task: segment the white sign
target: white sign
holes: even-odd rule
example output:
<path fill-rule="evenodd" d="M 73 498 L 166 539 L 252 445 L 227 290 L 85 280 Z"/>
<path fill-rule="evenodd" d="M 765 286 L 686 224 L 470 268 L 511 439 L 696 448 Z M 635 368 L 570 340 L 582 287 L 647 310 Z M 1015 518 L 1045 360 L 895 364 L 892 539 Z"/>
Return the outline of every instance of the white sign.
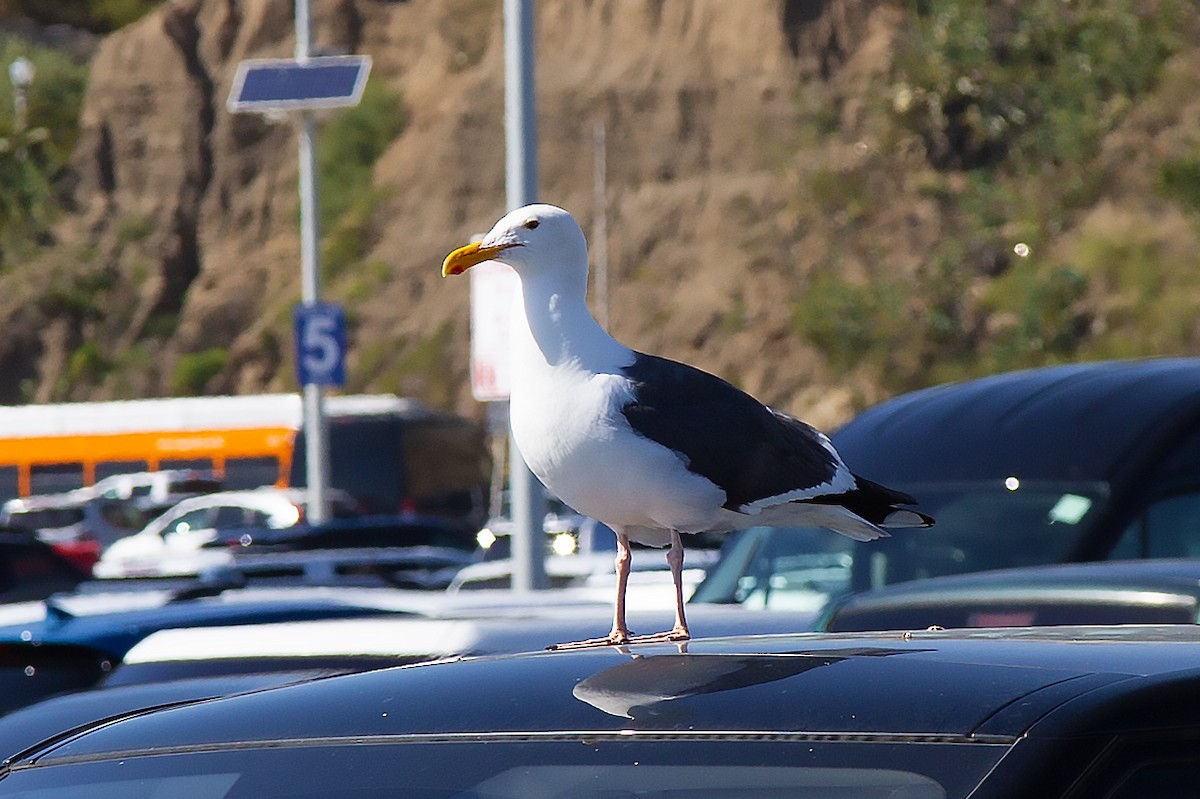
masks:
<path fill-rule="evenodd" d="M 508 266 L 489 260 L 470 268 L 471 328 L 471 381 L 473 396 L 480 401 L 496 401 L 507 400 L 510 394 L 509 337 L 514 293 L 519 290 L 519 280 L 515 272 Z"/>

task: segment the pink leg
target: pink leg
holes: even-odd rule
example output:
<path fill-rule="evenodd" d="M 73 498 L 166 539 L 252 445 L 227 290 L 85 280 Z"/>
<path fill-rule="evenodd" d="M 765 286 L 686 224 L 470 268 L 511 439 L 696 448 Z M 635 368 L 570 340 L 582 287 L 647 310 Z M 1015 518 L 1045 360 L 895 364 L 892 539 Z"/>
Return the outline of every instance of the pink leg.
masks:
<path fill-rule="evenodd" d="M 684 556 L 684 550 L 678 531 L 672 531 L 671 538 L 671 546 L 667 554 L 667 560 L 671 570 L 675 593 L 676 605 L 676 620 L 673 629 L 667 632 L 641 636 L 633 636 L 627 640 L 631 643 L 648 643 L 669 641 L 682 642 L 690 639 L 690 632 L 686 623 L 682 582 L 682 571 Z"/>
<path fill-rule="evenodd" d="M 631 554 L 628 538 L 623 534 L 617 532 L 617 553 L 615 561 L 615 568 L 617 580 L 617 593 L 615 603 L 613 628 L 607 637 L 572 642 L 553 645 L 547 648 L 551 650 L 560 650 L 624 644 L 630 641 L 631 635 L 626 622 L 626 592 L 631 566 Z"/>
<path fill-rule="evenodd" d="M 676 618 L 674 627 L 668 636 L 671 640 L 688 640 L 690 636 L 685 616 L 682 580 L 682 572 L 684 557 L 684 550 L 678 531 L 671 530 L 671 547 L 667 554 L 667 559 L 672 575 L 674 585 L 676 602 Z"/>
<path fill-rule="evenodd" d="M 631 552 L 628 538 L 623 533 L 617 533 L 617 553 L 615 563 L 615 568 L 617 580 L 617 591 L 614 612 L 614 622 L 609 637 L 612 643 L 625 643 L 630 639 L 630 633 L 626 620 L 626 593 L 631 567 Z"/>

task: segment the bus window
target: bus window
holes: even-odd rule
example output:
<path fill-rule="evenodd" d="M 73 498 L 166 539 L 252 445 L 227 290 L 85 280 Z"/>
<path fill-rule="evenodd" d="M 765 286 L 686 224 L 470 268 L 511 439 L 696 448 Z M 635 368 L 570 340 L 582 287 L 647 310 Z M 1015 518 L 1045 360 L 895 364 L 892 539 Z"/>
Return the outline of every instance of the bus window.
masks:
<path fill-rule="evenodd" d="M 280 465 L 278 459 L 273 457 L 248 458 L 228 458 L 225 462 L 225 474 L 224 485 L 230 489 L 240 489 L 277 484 L 280 476 Z"/>
<path fill-rule="evenodd" d="M 32 494 L 59 493 L 64 492 L 84 486 L 84 468 L 82 463 L 59 463 L 57 464 L 41 464 L 32 466 L 30 470 L 30 486 Z"/>
<path fill-rule="evenodd" d="M 0 466 L 0 502 L 6 501 L 20 496 L 19 483 L 19 468 L 15 466 Z"/>
<path fill-rule="evenodd" d="M 148 462 L 144 460 L 133 460 L 129 461 L 97 461 L 94 468 L 94 477 L 96 481 L 116 475 L 144 472 L 149 470 Z"/>

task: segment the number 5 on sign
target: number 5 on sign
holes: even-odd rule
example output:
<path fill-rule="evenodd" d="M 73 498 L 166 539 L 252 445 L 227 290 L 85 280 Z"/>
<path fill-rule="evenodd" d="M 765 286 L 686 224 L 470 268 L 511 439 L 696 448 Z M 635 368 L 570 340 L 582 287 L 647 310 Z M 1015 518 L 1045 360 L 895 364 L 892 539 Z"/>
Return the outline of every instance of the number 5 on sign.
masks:
<path fill-rule="evenodd" d="M 300 385 L 343 386 L 345 381 L 346 326 L 344 312 L 340 306 L 330 303 L 315 303 L 296 306 L 294 319 L 297 354 L 297 371 Z"/>

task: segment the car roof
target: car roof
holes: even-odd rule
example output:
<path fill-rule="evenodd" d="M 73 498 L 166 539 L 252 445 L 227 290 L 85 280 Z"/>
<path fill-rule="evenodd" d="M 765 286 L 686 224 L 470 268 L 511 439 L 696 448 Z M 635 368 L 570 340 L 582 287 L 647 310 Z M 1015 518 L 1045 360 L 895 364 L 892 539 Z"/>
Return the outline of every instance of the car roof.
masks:
<path fill-rule="evenodd" d="M 1200 598 L 1200 559 L 1174 558 L 1039 565 L 933 577 L 901 583 L 850 596 L 845 600 L 863 602 L 875 597 L 893 596 L 903 597 L 956 595 L 960 596 L 987 595 L 995 592 L 1018 593 L 1023 590 L 1040 591 L 1050 588 L 1061 588 L 1065 591 L 1077 592 L 1082 589 L 1119 591 L 1134 590 L 1169 592 Z"/>
<path fill-rule="evenodd" d="M 45 698 L 0 716 L 0 760 L 65 730 L 96 720 L 113 717 L 147 708 L 256 690 L 340 672 L 322 669 L 227 675 L 84 689 Z"/>
<path fill-rule="evenodd" d="M 1012 476 L 1031 479 L 1109 481 L 1124 468 L 1139 466 L 1138 453 L 1155 453 L 1200 418 L 1200 358 L 1165 358 L 1084 363 L 1012 372 L 911 392 L 866 410 L 834 434 L 831 439 L 852 469 L 871 480 L 912 484 L 928 481 L 945 482 L 947 474 L 963 480 L 987 480 Z"/>
<path fill-rule="evenodd" d="M 965 614 L 1019 612 L 1013 619 L 1028 618 L 1016 623 L 1026 624 L 1053 608 L 1052 618 L 1074 622 L 1122 623 L 1134 618 L 1143 621 L 1195 622 L 1200 601 L 1200 559 L 1156 559 L 1045 565 L 933 577 L 901 583 L 842 597 L 826 607 L 820 629 L 845 630 L 924 626 L 935 623 L 947 626 Z"/>
<path fill-rule="evenodd" d="M 816 736 L 824 740 L 884 736 L 892 740 L 1008 742 L 1032 733 L 1056 736 L 1105 732 L 1130 725 L 1194 724 L 1200 692 L 1200 630 L 1192 625 L 1162 627 L 1060 628 L 880 634 L 758 636 L 465 659 L 365 672 L 159 711 L 99 726 L 30 756 L 57 759 L 180 747 L 201 748 L 234 742 L 240 746 L 293 740 L 358 741 L 408 738 L 444 740 L 565 735 L 619 736 L 668 731 L 690 736 L 711 734 Z M 1183 683 L 1183 692 L 1162 693 L 1167 683 Z M 1070 713 L 1054 712 L 1070 703 Z"/>
<path fill-rule="evenodd" d="M 486 613 L 471 605 L 448 604 L 423 615 L 400 615 L 312 620 L 240 626 L 166 629 L 146 637 L 126 654 L 123 668 L 146 664 L 208 660 L 333 657 L 340 655 L 382 658 L 432 659 L 445 657 L 537 651 L 563 641 L 577 640 L 606 633 L 612 610 L 607 604 L 553 602 L 494 607 Z M 807 628 L 806 621 L 795 614 L 756 611 L 726 604 L 691 607 L 688 617 L 693 626 L 713 636 L 752 633 L 758 634 L 796 632 Z M 646 631 L 668 629 L 673 623 L 673 610 L 664 608 L 656 610 L 631 610 L 629 620 L 634 629 Z"/>

